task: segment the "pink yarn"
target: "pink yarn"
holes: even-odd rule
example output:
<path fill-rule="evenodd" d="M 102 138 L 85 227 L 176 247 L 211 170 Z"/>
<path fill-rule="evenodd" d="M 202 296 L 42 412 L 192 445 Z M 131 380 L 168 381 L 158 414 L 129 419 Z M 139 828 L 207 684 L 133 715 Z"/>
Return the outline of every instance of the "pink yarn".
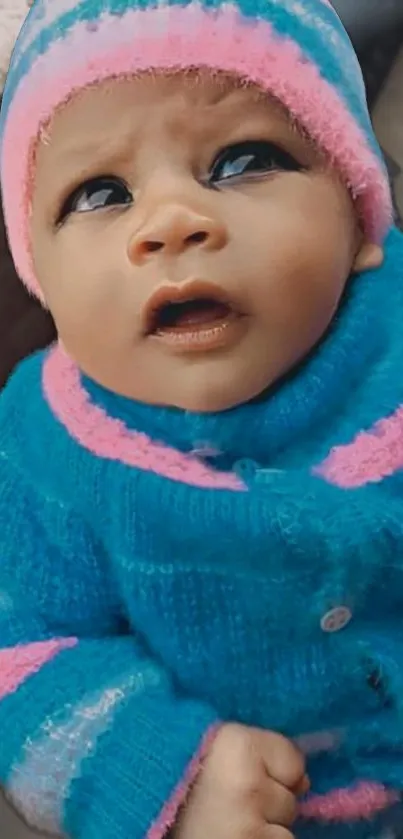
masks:
<path fill-rule="evenodd" d="M 145 434 L 129 430 L 122 421 L 109 417 L 103 409 L 91 403 L 90 399 L 80 383 L 80 375 L 78 369 L 58 344 L 50 353 L 44 362 L 43 375 L 43 387 L 46 398 L 54 413 L 69 432 L 82 446 L 99 457 L 121 462 L 139 469 L 152 472 L 175 481 L 208 489 L 241 491 L 245 489 L 243 485 L 233 473 L 214 471 L 191 455 L 186 455 L 162 444 L 155 443 Z"/>
<path fill-rule="evenodd" d="M 270 23 L 260 20 L 252 25 L 243 19 L 235 8 L 228 4 L 219 12 L 208 12 L 195 4 L 184 7 L 160 7 L 129 12 L 122 18 L 105 15 L 89 38 L 85 22 L 77 24 L 66 38 L 53 44 L 44 58 L 39 58 L 17 90 L 5 126 L 2 166 L 4 185 L 6 218 L 18 270 L 30 289 L 40 296 L 31 258 L 29 216 L 32 185 L 32 155 L 41 124 L 46 123 L 56 108 L 70 97 L 75 90 L 118 75 L 138 72 L 152 68 L 159 70 L 177 69 L 197 65 L 234 73 L 250 79 L 278 97 L 313 138 L 325 150 L 355 196 L 370 239 L 381 240 L 390 223 L 392 212 L 388 185 L 379 161 L 368 146 L 362 133 L 334 88 L 322 78 L 316 66 L 308 61 L 294 41 L 277 36 Z M 74 64 L 70 61 L 72 52 L 76 57 Z"/>
<path fill-rule="evenodd" d="M 43 370 L 43 387 L 46 398 L 53 412 L 73 437 L 85 448 L 99 457 L 121 462 L 145 471 L 149 471 L 178 482 L 207 489 L 245 491 L 247 487 L 231 472 L 220 472 L 212 469 L 191 454 L 184 454 L 172 448 L 153 441 L 145 434 L 129 430 L 122 421 L 108 416 L 103 409 L 91 403 L 88 395 L 81 386 L 79 370 L 58 344 L 45 359 Z M 327 482 L 346 489 L 356 488 L 372 482 L 377 482 L 403 468 L 403 408 L 399 408 L 390 418 L 382 420 L 369 432 L 361 432 L 351 443 L 334 449 L 322 463 L 313 469 L 314 473 L 324 478 Z"/>
<path fill-rule="evenodd" d="M 325 822 L 349 822 L 364 819 L 370 819 L 378 812 L 391 806 L 400 800 L 400 795 L 396 792 L 376 783 L 362 782 L 352 787 L 333 790 L 325 795 L 312 795 L 300 804 L 299 813 L 300 817 L 306 820 L 315 820 Z"/>
<path fill-rule="evenodd" d="M 390 417 L 381 420 L 375 424 L 371 430 L 359 433 L 351 443 L 333 449 L 325 461 L 316 468 L 315 472 L 326 479 L 330 483 L 345 489 L 357 488 L 369 483 L 374 483 L 388 477 L 403 468 L 403 407 L 399 407 Z"/>
<path fill-rule="evenodd" d="M 65 649 L 73 647 L 79 642 L 74 638 L 66 638 L 47 640 L 0 650 L 0 700 L 13 693 L 31 676 L 37 672 L 60 652 Z"/>
<path fill-rule="evenodd" d="M 180 783 L 171 798 L 164 807 L 162 812 L 156 823 L 151 828 L 147 835 L 146 839 L 163 839 L 174 823 L 179 810 L 184 803 L 189 792 L 201 769 L 204 760 L 216 736 L 219 726 L 213 726 L 207 733 L 198 752 L 189 765 L 184 778 Z"/>

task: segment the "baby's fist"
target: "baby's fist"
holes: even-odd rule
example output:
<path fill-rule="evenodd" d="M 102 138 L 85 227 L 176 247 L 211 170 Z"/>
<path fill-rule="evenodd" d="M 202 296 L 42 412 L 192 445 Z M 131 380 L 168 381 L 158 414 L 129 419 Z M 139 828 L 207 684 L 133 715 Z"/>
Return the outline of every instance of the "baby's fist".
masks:
<path fill-rule="evenodd" d="M 278 734 L 235 724 L 228 724 L 221 728 L 206 759 L 198 780 L 193 789 L 173 834 L 174 839 L 254 839 L 291 839 L 291 828 L 296 816 L 297 796 L 307 791 L 308 785 L 303 757 L 290 741 Z"/>

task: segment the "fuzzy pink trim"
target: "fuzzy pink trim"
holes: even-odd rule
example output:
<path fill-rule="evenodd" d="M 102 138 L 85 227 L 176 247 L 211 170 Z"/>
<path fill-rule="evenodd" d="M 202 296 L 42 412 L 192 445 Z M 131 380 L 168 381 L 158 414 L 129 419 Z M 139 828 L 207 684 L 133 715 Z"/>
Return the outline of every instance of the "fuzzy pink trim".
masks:
<path fill-rule="evenodd" d="M 155 443 L 145 434 L 129 430 L 122 421 L 109 417 L 103 409 L 93 404 L 81 385 L 79 370 L 64 352 L 60 346 L 56 346 L 45 359 L 43 370 L 43 387 L 46 399 L 52 410 L 62 424 L 83 447 L 101 458 L 118 461 L 145 471 L 150 471 L 175 481 L 208 489 L 226 489 L 240 492 L 246 488 L 233 473 L 215 471 L 193 456 L 184 454 L 163 444 Z"/>
<path fill-rule="evenodd" d="M 21 645 L 0 650 L 0 700 L 13 693 L 31 676 L 37 672 L 63 650 L 73 647 L 78 643 L 76 638 L 66 638 L 56 639 Z"/>
<path fill-rule="evenodd" d="M 362 782 L 352 787 L 333 790 L 325 795 L 312 795 L 300 804 L 299 813 L 300 817 L 306 820 L 313 820 L 325 822 L 350 822 L 360 820 L 370 819 L 377 813 L 395 804 L 400 800 L 400 796 L 397 792 L 390 790 L 379 784 L 370 782 Z"/>
<path fill-rule="evenodd" d="M 368 431 L 361 431 L 352 442 L 346 445 L 334 448 L 324 462 L 317 467 L 314 471 L 328 482 L 345 489 L 357 488 L 369 483 L 376 483 L 392 475 L 403 468 L 403 407 L 399 407 L 392 415 L 379 421 Z"/>

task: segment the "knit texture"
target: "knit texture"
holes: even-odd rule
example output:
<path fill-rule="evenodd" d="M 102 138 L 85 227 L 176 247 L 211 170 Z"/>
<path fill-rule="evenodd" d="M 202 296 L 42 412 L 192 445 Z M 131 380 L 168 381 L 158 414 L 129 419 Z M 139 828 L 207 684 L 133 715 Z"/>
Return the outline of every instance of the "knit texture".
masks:
<path fill-rule="evenodd" d="M 33 826 L 77 839 L 161 839 L 174 820 L 220 721 L 234 720 L 279 731 L 296 738 L 307 757 L 313 790 L 301 806 L 297 837 L 339 839 L 354 828 L 354 839 L 369 839 L 393 830 L 403 817 L 399 792 L 403 787 L 403 633 L 401 623 L 403 600 L 402 526 L 403 402 L 401 314 L 403 303 L 403 236 L 394 230 L 388 236 L 384 267 L 352 280 L 331 331 L 313 357 L 282 386 L 253 403 L 216 416 L 147 407 L 113 395 L 83 377 L 59 347 L 23 363 L 0 399 L 0 556 L 0 779 L 13 803 Z"/>
<path fill-rule="evenodd" d="M 257 84 L 282 102 L 293 117 L 326 154 L 350 190 L 369 240 L 380 242 L 389 227 L 392 213 L 389 185 L 381 154 L 370 124 L 361 70 L 349 39 L 335 11 L 327 0 L 239 0 L 229 3 L 218 0 L 164 0 L 160 4 L 143 0 L 36 0 L 16 44 L 4 94 L 0 126 L 1 144 L 0 168 L 3 185 L 5 216 L 14 257 L 20 274 L 32 291 L 40 295 L 31 257 L 30 226 L 30 206 L 35 173 L 34 169 L 35 149 L 39 134 L 57 108 L 77 91 L 102 80 L 149 70 L 169 71 L 198 66 L 233 74 Z"/>

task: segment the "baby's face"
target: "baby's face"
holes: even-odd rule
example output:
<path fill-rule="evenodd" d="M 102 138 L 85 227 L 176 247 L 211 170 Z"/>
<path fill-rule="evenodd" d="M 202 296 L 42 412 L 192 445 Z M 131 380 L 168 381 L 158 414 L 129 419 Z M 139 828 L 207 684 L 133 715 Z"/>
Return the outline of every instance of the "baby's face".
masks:
<path fill-rule="evenodd" d="M 315 149 L 291 124 L 281 108 L 254 89 L 206 74 L 151 76 L 111 83 L 83 92 L 58 112 L 38 146 L 32 224 L 35 271 L 66 348 L 85 373 L 111 390 L 143 402 L 176 406 L 191 411 L 221 411 L 255 397 L 287 372 L 317 343 L 330 323 L 351 270 L 360 243 L 349 194 Z"/>

